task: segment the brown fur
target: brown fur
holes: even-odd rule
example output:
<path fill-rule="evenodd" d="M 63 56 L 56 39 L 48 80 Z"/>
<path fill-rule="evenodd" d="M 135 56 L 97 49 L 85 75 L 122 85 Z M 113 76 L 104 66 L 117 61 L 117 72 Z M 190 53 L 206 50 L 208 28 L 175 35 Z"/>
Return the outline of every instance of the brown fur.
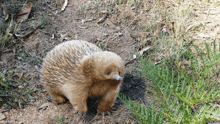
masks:
<path fill-rule="evenodd" d="M 115 92 L 119 92 L 121 81 L 124 75 L 124 64 L 121 58 L 117 54 L 107 51 L 103 51 L 99 48 L 93 44 L 85 41 L 73 40 L 62 43 L 58 45 L 48 53 L 44 60 L 43 65 L 41 71 L 41 80 L 45 85 L 55 103 L 65 103 L 65 96 L 74 107 L 74 109 L 80 112 L 87 112 L 87 97 L 102 97 L 98 104 L 98 111 L 110 111 L 113 105 L 116 98 Z M 118 75 L 122 78 L 116 80 L 113 75 Z M 110 74 L 107 72 L 111 72 Z"/>

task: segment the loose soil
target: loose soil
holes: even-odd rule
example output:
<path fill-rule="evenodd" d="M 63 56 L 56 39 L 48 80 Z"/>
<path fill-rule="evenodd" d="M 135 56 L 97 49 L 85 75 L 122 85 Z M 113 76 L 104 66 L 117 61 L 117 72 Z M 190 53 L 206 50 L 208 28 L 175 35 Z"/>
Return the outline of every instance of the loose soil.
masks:
<path fill-rule="evenodd" d="M 113 108 L 113 112 L 109 115 L 97 114 L 96 110 L 97 106 L 97 99 L 89 99 L 88 102 L 89 113 L 84 117 L 80 118 L 78 114 L 74 114 L 73 106 L 68 103 L 60 105 L 56 105 L 46 99 L 50 97 L 39 81 L 39 76 L 43 58 L 45 57 L 46 53 L 56 45 L 67 40 L 76 39 L 92 42 L 105 50 L 114 52 L 121 56 L 126 63 L 130 61 L 135 50 L 137 50 L 137 42 L 130 37 L 130 33 L 126 30 L 119 37 L 116 33 L 120 33 L 123 29 L 122 25 L 117 25 L 111 24 L 112 27 L 107 26 L 110 21 L 105 21 L 106 19 L 102 22 L 98 24 L 97 21 L 104 15 L 99 15 L 93 10 L 85 11 L 81 9 L 90 3 L 87 1 L 69 1 L 67 8 L 63 12 L 59 12 L 63 2 L 58 2 L 54 5 L 50 5 L 52 1 L 48 2 L 46 1 L 42 2 L 36 2 L 36 5 L 33 5 L 30 16 L 26 23 L 23 23 L 20 28 L 26 28 L 29 26 L 33 28 L 37 26 L 41 20 L 43 24 L 40 29 L 36 31 L 28 37 L 22 38 L 18 40 L 14 39 L 13 42 L 16 42 L 16 47 L 7 47 L 2 49 L 1 60 L 1 73 L 5 75 L 4 79 L 7 80 L 9 87 L 5 92 L 3 98 L 3 102 L 1 102 L 1 112 L 5 115 L 5 119 L 0 120 L 0 123 L 22 123 L 26 124 L 43 123 L 103 123 L 131 123 L 135 120 L 130 119 L 131 114 L 119 99 L 117 99 Z M 143 104 L 146 104 L 145 92 L 146 85 L 141 79 L 137 77 L 136 70 L 137 64 L 130 63 L 126 67 L 126 72 L 120 92 L 128 96 L 131 100 L 135 100 Z M 12 10 L 7 9 L 9 14 L 17 13 L 21 6 Z M 9 8 L 10 2 L 5 1 L 6 8 Z M 23 1 L 15 3 L 19 5 L 23 5 Z M 82 22 L 85 20 L 92 20 L 90 21 Z M 115 40 L 111 40 L 113 35 Z M 27 32 L 21 32 L 24 34 Z M 15 93 L 9 92 L 14 91 Z"/>

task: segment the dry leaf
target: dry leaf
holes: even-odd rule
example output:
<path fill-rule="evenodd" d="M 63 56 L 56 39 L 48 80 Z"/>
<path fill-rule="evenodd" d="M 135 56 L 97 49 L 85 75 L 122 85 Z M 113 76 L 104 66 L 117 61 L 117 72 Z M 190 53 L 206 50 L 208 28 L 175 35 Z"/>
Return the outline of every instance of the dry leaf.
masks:
<path fill-rule="evenodd" d="M 9 13 L 8 15 L 7 10 L 4 4 L 0 3 L 2 6 L 4 16 L 5 20 L 7 20 L 9 16 Z"/>
<path fill-rule="evenodd" d="M 0 113 L 0 120 L 2 120 L 6 118 L 4 114 Z"/>
<path fill-rule="evenodd" d="M 171 22 L 171 26 L 170 24 L 166 24 L 166 27 L 163 27 L 161 31 L 163 33 L 169 33 L 167 34 L 172 35 L 174 32 L 174 22 Z"/>
<path fill-rule="evenodd" d="M 127 0 L 121 0 L 121 4 L 126 4 L 127 2 Z"/>
<path fill-rule="evenodd" d="M 185 33 L 189 32 L 187 31 L 194 27 L 198 27 L 204 25 L 203 23 L 199 22 L 197 23 L 195 23 L 191 25 L 186 28 Z"/>
<path fill-rule="evenodd" d="M 140 46 L 142 47 L 145 46 L 145 45 L 149 40 L 148 36 L 149 38 L 151 35 L 151 33 L 150 32 L 136 31 L 132 31 L 133 34 L 131 34 L 131 37 L 135 39 L 136 41 L 140 42 Z"/>
<path fill-rule="evenodd" d="M 170 31 L 171 34 L 174 33 L 174 22 L 172 22 L 172 25 Z"/>
<path fill-rule="evenodd" d="M 32 5 L 33 7 L 33 2 L 29 4 L 24 6 L 21 11 L 16 15 L 18 15 L 17 22 L 23 22 L 27 20 L 29 15 L 31 11 Z"/>
<path fill-rule="evenodd" d="M 155 62 L 154 65 L 157 65 L 161 63 L 161 61 L 157 62 Z"/>
<path fill-rule="evenodd" d="M 108 14 L 107 12 L 106 14 L 104 14 L 102 18 L 101 17 L 97 23 L 99 23 L 97 24 L 101 23 L 107 18 Z"/>
<path fill-rule="evenodd" d="M 170 36 L 171 35 L 174 33 L 174 22 L 171 22 L 171 27 L 169 24 L 168 30 L 169 28 L 168 32 Z"/>
<path fill-rule="evenodd" d="M 38 29 L 41 28 L 42 25 L 38 25 L 35 29 L 25 34 L 26 35 L 13 34 L 15 37 L 19 37 L 23 38 L 28 37 Z"/>
<path fill-rule="evenodd" d="M 44 109 L 45 109 L 49 106 L 55 105 L 53 104 L 55 103 L 47 102 L 49 103 L 45 103 L 38 107 L 37 110 Z"/>
<path fill-rule="evenodd" d="M 137 35 L 142 39 L 142 38 L 146 38 L 150 36 L 152 34 L 150 32 L 138 31 L 133 31 L 133 33 Z"/>
<path fill-rule="evenodd" d="M 68 0 L 65 0 L 63 7 L 62 6 L 61 11 L 64 11 L 68 3 Z"/>
<path fill-rule="evenodd" d="M 211 36 L 203 33 L 201 33 L 197 35 L 200 37 L 205 38 L 211 38 Z"/>
<path fill-rule="evenodd" d="M 162 29 L 164 28 L 162 27 L 166 24 L 163 23 L 159 25 L 158 25 L 157 29 L 154 33 L 154 35 L 155 37 L 160 34 Z"/>
<path fill-rule="evenodd" d="M 154 48 L 154 46 L 148 46 L 139 51 L 139 53 L 141 56 L 145 53 L 150 50 L 153 50 Z"/>

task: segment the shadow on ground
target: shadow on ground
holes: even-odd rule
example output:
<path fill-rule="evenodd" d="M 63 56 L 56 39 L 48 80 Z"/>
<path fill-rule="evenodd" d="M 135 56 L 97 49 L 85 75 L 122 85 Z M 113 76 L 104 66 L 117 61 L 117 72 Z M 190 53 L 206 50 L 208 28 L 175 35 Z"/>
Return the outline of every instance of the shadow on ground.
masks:
<path fill-rule="evenodd" d="M 130 98 L 131 100 L 140 101 L 144 103 L 145 105 L 145 101 L 146 101 L 144 97 L 146 90 L 146 86 L 143 80 L 130 74 L 125 74 L 123 82 L 121 86 L 120 93 L 121 94 L 123 94 Z M 90 98 L 87 100 L 88 108 L 88 113 L 85 118 L 86 118 L 87 121 L 89 121 L 94 118 L 97 113 L 97 110 L 98 98 Z M 123 105 L 122 101 L 118 98 L 117 98 L 113 107 L 113 111 L 117 110 L 117 108 L 121 105 Z"/>

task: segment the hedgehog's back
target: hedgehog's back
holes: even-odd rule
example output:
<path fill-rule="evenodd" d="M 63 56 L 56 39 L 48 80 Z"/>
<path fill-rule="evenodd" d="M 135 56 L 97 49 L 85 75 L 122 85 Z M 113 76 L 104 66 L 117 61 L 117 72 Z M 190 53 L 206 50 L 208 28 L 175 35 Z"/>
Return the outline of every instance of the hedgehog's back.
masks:
<path fill-rule="evenodd" d="M 91 43 L 85 41 L 77 40 L 73 40 L 71 41 L 64 42 L 58 45 L 47 54 L 46 59 L 50 59 L 55 57 L 57 59 L 61 58 L 66 60 L 71 59 L 71 62 L 74 62 L 82 58 L 83 56 L 88 55 L 94 52 L 96 52 L 102 50 L 95 45 Z"/>
<path fill-rule="evenodd" d="M 45 58 L 43 64 L 41 71 L 41 75 L 42 81 L 47 83 L 50 82 L 55 82 L 63 80 L 69 80 L 68 78 L 70 77 L 77 76 L 75 73 L 75 69 L 77 68 L 80 61 L 83 57 L 93 53 L 94 52 L 100 51 L 102 50 L 95 45 L 91 43 L 85 41 L 77 40 L 73 40 L 71 41 L 67 41 L 62 43 L 58 45 L 49 52 L 48 53 Z"/>

